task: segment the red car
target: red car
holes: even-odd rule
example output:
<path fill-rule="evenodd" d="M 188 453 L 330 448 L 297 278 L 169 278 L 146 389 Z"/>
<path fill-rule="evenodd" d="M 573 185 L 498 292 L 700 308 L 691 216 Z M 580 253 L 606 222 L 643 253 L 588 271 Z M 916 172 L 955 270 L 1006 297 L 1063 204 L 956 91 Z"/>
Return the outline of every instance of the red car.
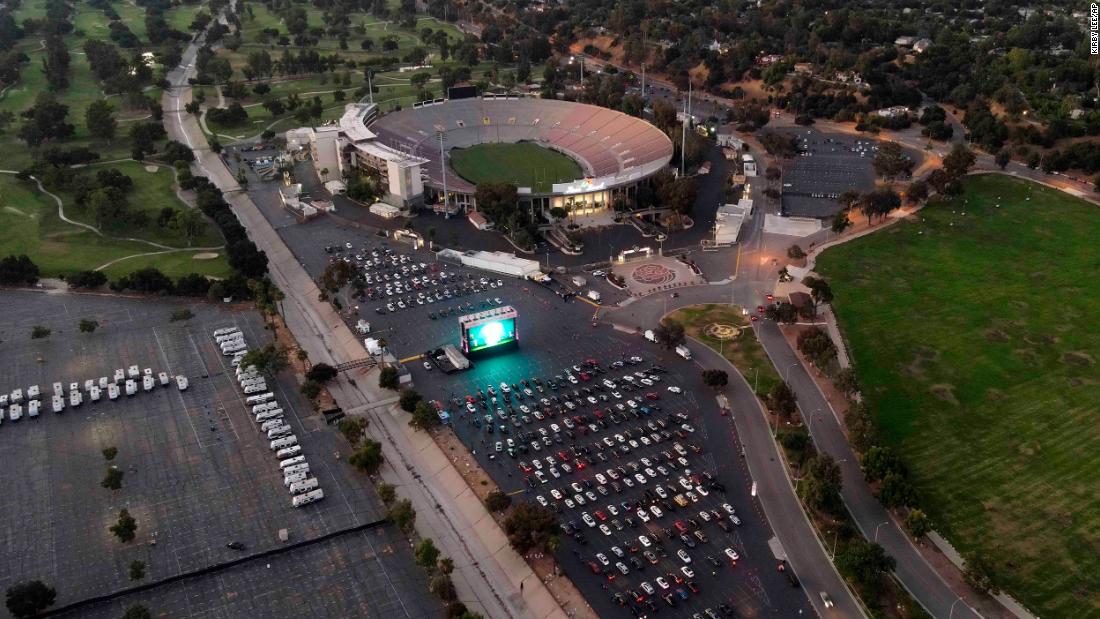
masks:
<path fill-rule="evenodd" d="M 590 561 L 587 563 L 593 574 L 602 574 L 602 567 L 594 561 Z"/>
<path fill-rule="evenodd" d="M 602 410 L 597 408 L 597 409 L 592 410 L 594 415 L 597 419 L 601 419 L 605 416 Z"/>
<path fill-rule="evenodd" d="M 570 458 L 566 451 L 559 451 L 557 454 L 558 458 L 563 462 L 567 462 Z"/>
<path fill-rule="evenodd" d="M 579 375 L 580 380 L 585 381 L 591 380 L 591 376 L 587 373 L 582 371 Z"/>
<path fill-rule="evenodd" d="M 654 392 L 649 392 L 645 394 L 646 399 L 651 400 L 658 400 L 660 397 L 658 393 Z"/>
<path fill-rule="evenodd" d="M 688 528 L 684 522 L 680 520 L 675 520 L 674 525 L 680 533 L 686 533 L 688 530 Z"/>
<path fill-rule="evenodd" d="M 767 294 L 766 296 L 766 300 L 769 302 L 773 302 L 775 299 L 774 295 L 772 294 Z"/>
<path fill-rule="evenodd" d="M 525 473 L 531 473 L 533 469 L 532 468 L 529 464 L 524 463 L 520 468 Z"/>
<path fill-rule="evenodd" d="M 574 465 L 577 470 L 582 470 L 586 468 L 587 464 L 583 461 L 579 459 L 578 459 L 574 461 Z"/>
<path fill-rule="evenodd" d="M 752 315 L 751 317 L 750 315 L 750 320 L 754 322 L 758 320 L 758 318 L 756 315 Z"/>
<path fill-rule="evenodd" d="M 764 306 L 758 306 L 757 309 L 758 314 L 763 314 L 765 313 L 765 309 Z"/>
<path fill-rule="evenodd" d="M 466 399 L 467 403 L 471 403 L 472 404 L 476 403 L 476 401 L 474 397 L 470 395 L 466 395 Z"/>
<path fill-rule="evenodd" d="M 600 520 L 601 521 L 605 521 L 607 520 L 607 516 L 602 510 L 598 510 L 594 512 L 594 516 Z"/>

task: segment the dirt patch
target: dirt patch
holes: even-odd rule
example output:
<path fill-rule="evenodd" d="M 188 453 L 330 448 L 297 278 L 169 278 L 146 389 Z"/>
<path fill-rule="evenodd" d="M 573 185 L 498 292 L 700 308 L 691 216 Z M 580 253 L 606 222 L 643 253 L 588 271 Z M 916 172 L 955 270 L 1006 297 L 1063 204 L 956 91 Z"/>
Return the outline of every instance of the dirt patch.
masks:
<path fill-rule="evenodd" d="M 1021 348 L 1013 350 L 1013 353 L 1023 360 L 1030 363 L 1036 363 L 1038 360 L 1038 355 L 1034 349 L 1028 348 Z"/>
<path fill-rule="evenodd" d="M 1009 335 L 1005 331 L 998 329 L 987 329 L 984 333 L 987 340 L 991 342 L 1006 342 L 1010 341 Z"/>
<path fill-rule="evenodd" d="M 148 165 L 144 166 L 145 171 L 149 173 L 157 173 L 159 169 L 159 167 L 154 165 Z"/>
<path fill-rule="evenodd" d="M 916 349 L 913 361 L 902 370 L 907 374 L 918 379 L 924 379 L 925 375 L 925 367 L 939 357 L 939 352 L 927 347 L 921 346 Z"/>
<path fill-rule="evenodd" d="M 1027 456 L 1032 456 L 1036 454 L 1040 449 L 1040 445 L 1036 442 L 1032 441 L 1033 442 L 1025 442 L 1018 445 L 1018 450 L 1020 454 Z"/>
<path fill-rule="evenodd" d="M 192 258 L 194 260 L 210 260 L 215 259 L 220 255 L 215 252 L 201 252 L 193 255 Z"/>
<path fill-rule="evenodd" d="M 1000 401 L 1006 399 L 1006 394 L 1002 390 L 995 388 L 989 388 L 986 393 L 986 398 L 991 401 Z"/>
<path fill-rule="evenodd" d="M 1088 367 L 1093 365 L 1096 363 L 1094 358 L 1087 353 L 1080 351 L 1071 351 L 1063 354 L 1061 359 L 1064 364 L 1080 367 Z"/>
<path fill-rule="evenodd" d="M 1054 336 L 1042 334 L 1044 335 L 1027 334 L 1023 339 L 1030 344 L 1038 346 L 1049 346 L 1058 342 L 1058 338 Z"/>
<path fill-rule="evenodd" d="M 942 383 L 929 386 L 929 392 L 938 399 L 953 405 L 958 405 L 959 403 L 953 392 L 954 386 L 949 384 Z"/>

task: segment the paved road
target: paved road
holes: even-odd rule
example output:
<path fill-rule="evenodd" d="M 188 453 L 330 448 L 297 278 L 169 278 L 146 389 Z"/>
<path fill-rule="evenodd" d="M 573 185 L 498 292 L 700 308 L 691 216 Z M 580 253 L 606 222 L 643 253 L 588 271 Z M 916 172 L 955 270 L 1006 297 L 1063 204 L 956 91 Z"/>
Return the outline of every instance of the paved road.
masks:
<path fill-rule="evenodd" d="M 388 411 L 371 410 L 365 414 L 373 421 L 368 433 L 383 443 L 387 464 L 382 473 L 383 479 L 398 486 L 401 495 L 410 499 L 417 512 L 417 530 L 433 538 L 444 554 L 452 557 L 457 565 L 452 577 L 463 602 L 489 617 L 563 617 L 567 616 L 538 578 L 531 578 L 530 568 L 509 546 L 504 535 L 463 482 L 447 458 L 426 435 L 413 432 L 406 423 L 392 417 Z M 359 342 L 328 304 L 317 301 L 318 292 L 313 282 L 251 200 L 240 189 L 220 157 L 208 149 L 197 121 L 182 109 L 192 96 L 185 78 L 193 72 L 197 44 L 193 43 L 185 51 L 181 65 L 169 73 L 168 79 L 173 86 L 164 93 L 165 123 L 169 136 L 190 146 L 196 155 L 195 167 L 225 192 L 228 201 L 258 247 L 268 254 L 271 279 L 287 294 L 283 309 L 287 324 L 313 360 L 336 364 L 365 356 Z M 382 399 L 375 386 L 378 379 L 372 374 L 355 384 L 343 377 L 330 387 L 338 401 L 348 410 Z M 530 580 L 521 592 L 519 586 L 525 579 Z"/>

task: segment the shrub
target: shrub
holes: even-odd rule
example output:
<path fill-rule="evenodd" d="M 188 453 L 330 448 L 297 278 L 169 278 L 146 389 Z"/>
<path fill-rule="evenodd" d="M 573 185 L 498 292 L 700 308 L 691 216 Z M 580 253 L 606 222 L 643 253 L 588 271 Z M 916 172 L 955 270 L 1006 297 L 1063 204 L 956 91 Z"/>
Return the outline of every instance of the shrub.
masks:
<path fill-rule="evenodd" d="M 502 512 L 512 505 L 512 498 L 496 489 L 488 494 L 485 500 L 485 504 L 488 509 L 493 512 Z"/>

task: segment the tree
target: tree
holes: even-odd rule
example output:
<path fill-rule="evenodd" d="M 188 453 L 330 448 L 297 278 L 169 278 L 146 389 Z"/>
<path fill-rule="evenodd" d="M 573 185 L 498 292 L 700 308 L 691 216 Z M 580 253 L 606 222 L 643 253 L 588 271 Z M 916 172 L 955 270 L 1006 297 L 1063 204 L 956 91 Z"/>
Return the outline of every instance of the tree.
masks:
<path fill-rule="evenodd" d="M 269 343 L 262 348 L 249 350 L 241 359 L 240 366 L 245 367 L 254 366 L 258 372 L 270 375 L 276 374 L 288 366 L 288 349 L 276 343 Z"/>
<path fill-rule="evenodd" d="M 864 452 L 873 445 L 875 437 L 875 429 L 865 402 L 861 400 L 852 404 L 845 415 L 845 425 L 849 433 L 849 439 L 852 445 L 857 451 Z"/>
<path fill-rule="evenodd" d="M 410 413 L 414 411 L 417 405 L 423 398 L 417 391 L 410 389 L 405 389 L 400 392 L 399 403 L 400 407 L 405 411 Z"/>
<path fill-rule="evenodd" d="M 512 505 L 512 498 L 498 490 L 494 490 L 487 495 L 485 501 L 486 508 L 493 512 L 502 512 Z"/>
<path fill-rule="evenodd" d="M 387 512 L 387 518 L 404 532 L 409 532 L 412 528 L 416 517 L 416 513 L 408 499 L 403 499 L 393 504 Z"/>
<path fill-rule="evenodd" d="M 813 306 L 814 313 L 816 314 L 819 305 L 830 303 L 834 297 L 830 286 L 824 279 L 816 277 L 807 277 L 802 280 L 803 284 L 810 288 L 810 294 Z"/>
<path fill-rule="evenodd" d="M 803 497 L 811 508 L 834 511 L 841 506 L 840 493 L 842 482 L 840 467 L 829 454 L 818 454 L 809 461 L 804 478 L 805 483 L 801 487 Z"/>
<path fill-rule="evenodd" d="M 894 569 L 896 563 L 893 557 L 887 555 L 884 549 L 876 543 L 870 542 L 861 537 L 856 536 L 836 555 L 836 563 L 839 570 L 850 577 L 863 588 L 877 593 L 882 581 L 882 577 Z"/>
<path fill-rule="evenodd" d="M 9 255 L 0 260 L 0 285 L 33 285 L 39 281 L 39 267 L 25 254 L 16 255 Z"/>
<path fill-rule="evenodd" d="M 369 475 L 374 475 L 380 468 L 384 460 L 381 443 L 368 438 L 363 440 L 362 445 L 348 459 L 349 463 L 361 471 Z"/>
<path fill-rule="evenodd" d="M 98 328 L 99 324 L 97 321 L 88 319 L 83 319 L 79 321 L 78 326 L 79 331 L 85 333 L 92 333 Z"/>
<path fill-rule="evenodd" d="M 314 401 L 317 399 L 323 389 L 323 385 L 316 381 L 306 380 L 299 388 L 301 394 L 309 400 Z"/>
<path fill-rule="evenodd" d="M 917 204 L 927 199 L 929 192 L 929 186 L 927 182 L 922 180 L 912 181 L 908 187 L 906 193 L 906 199 L 911 204 Z"/>
<path fill-rule="evenodd" d="M 129 209 L 125 196 L 120 190 L 114 187 L 105 187 L 96 189 L 89 193 L 86 202 L 88 210 L 92 215 L 97 227 L 117 227 L 127 220 L 127 216 Z"/>
<path fill-rule="evenodd" d="M 117 448 L 113 446 L 102 449 L 102 454 L 107 461 L 111 461 L 117 456 L 118 452 Z"/>
<path fill-rule="evenodd" d="M 661 320 L 658 327 L 653 331 L 657 341 L 667 349 L 672 349 L 684 343 L 685 339 L 685 334 L 683 324 L 671 318 L 666 318 Z"/>
<path fill-rule="evenodd" d="M 768 405 L 771 410 L 785 419 L 789 419 L 797 409 L 797 403 L 793 392 L 786 382 L 780 382 L 773 387 L 768 396 Z"/>
<path fill-rule="evenodd" d="M 1002 149 L 996 153 L 995 158 L 995 162 L 998 167 L 1003 171 L 1011 160 L 1011 154 L 1009 150 Z"/>
<path fill-rule="evenodd" d="M 429 430 L 440 425 L 441 421 L 433 405 L 426 400 L 420 400 L 416 404 L 412 415 L 409 422 L 409 425 L 421 430 Z"/>
<path fill-rule="evenodd" d="M 18 583 L 8 588 L 6 592 L 6 606 L 10 613 L 18 619 L 25 619 L 36 616 L 48 607 L 53 605 L 56 599 L 56 590 L 39 580 Z"/>
<path fill-rule="evenodd" d="M 851 396 L 859 392 L 860 389 L 857 375 L 853 367 L 848 367 L 840 370 L 834 378 L 834 386 L 847 396 Z"/>
<path fill-rule="evenodd" d="M 127 609 L 121 619 L 152 619 L 152 614 L 148 608 L 144 605 L 139 603 L 140 604 L 134 604 L 127 608 Z"/>
<path fill-rule="evenodd" d="M 899 177 L 906 177 L 910 175 L 915 165 L 914 161 L 904 153 L 902 147 L 896 142 L 888 141 L 879 144 L 873 163 L 874 169 L 877 175 L 889 180 Z"/>
<path fill-rule="evenodd" d="M 702 371 L 702 378 L 704 385 L 714 388 L 718 388 L 725 387 L 728 383 L 728 374 L 725 370 L 715 369 L 708 369 Z"/>
<path fill-rule="evenodd" d="M 49 328 L 40 325 L 36 325 L 32 327 L 31 335 L 31 339 L 43 339 L 49 337 L 52 332 Z"/>
<path fill-rule="evenodd" d="M 874 482 L 882 480 L 890 473 L 905 473 L 906 469 L 897 454 L 889 446 L 873 446 L 866 450 L 861 460 L 861 469 L 867 482 Z"/>
<path fill-rule="evenodd" d="M 790 246 L 787 250 L 787 256 L 792 259 L 798 260 L 799 259 L 805 258 L 807 254 L 805 252 L 798 244 L 795 244 Z"/>
<path fill-rule="evenodd" d="M 49 92 L 42 92 L 37 95 L 34 106 L 22 115 L 27 119 L 21 127 L 18 135 L 30 146 L 37 146 L 47 141 L 66 138 L 72 135 L 75 130 L 74 126 L 65 122 L 69 111 L 68 106 L 59 103 L 54 95 Z"/>
<path fill-rule="evenodd" d="M 852 190 L 846 190 L 839 195 L 835 200 L 846 209 L 851 209 L 861 200 L 861 196 L 858 191 Z"/>
<path fill-rule="evenodd" d="M 903 523 L 906 530 L 913 538 L 919 540 L 929 533 L 932 529 L 930 520 L 926 514 L 920 509 L 912 509 L 906 516 Z"/>
<path fill-rule="evenodd" d="M 421 567 L 430 570 L 434 569 L 441 554 L 431 538 L 424 538 L 417 546 L 414 552 L 415 562 Z"/>
<path fill-rule="evenodd" d="M 784 301 L 767 306 L 765 310 L 765 316 L 767 319 L 786 324 L 794 324 L 798 319 L 798 310 L 793 304 Z"/>
<path fill-rule="evenodd" d="M 122 542 L 127 543 L 132 541 L 135 537 L 135 532 L 137 528 L 136 521 L 125 508 L 119 511 L 118 521 L 115 524 L 110 526 L 109 530 L 117 536 Z"/>
<path fill-rule="evenodd" d="M 345 438 L 353 447 L 357 445 L 362 437 L 364 431 L 369 425 L 369 420 L 361 417 L 345 417 L 338 422 L 338 429 Z"/>
<path fill-rule="evenodd" d="M 183 234 L 189 244 L 192 243 L 204 233 L 207 226 L 207 220 L 200 210 L 192 208 L 185 208 L 176 210 L 169 223 L 171 228 Z"/>
<path fill-rule="evenodd" d="M 916 491 L 907 475 L 897 471 L 892 471 L 884 477 L 878 493 L 879 500 L 886 508 L 894 508 L 912 505 L 916 500 Z"/>
<path fill-rule="evenodd" d="M 943 160 L 943 168 L 950 180 L 955 180 L 966 174 L 969 169 L 973 166 L 976 160 L 974 153 L 965 145 L 961 143 L 955 143 L 948 155 Z"/>
<path fill-rule="evenodd" d="M 800 333 L 797 340 L 798 349 L 817 367 L 821 369 L 829 368 L 836 359 L 837 355 L 837 350 L 830 337 L 823 329 L 813 328 Z"/>
<path fill-rule="evenodd" d="M 103 99 L 97 99 L 90 104 L 85 113 L 85 123 L 89 134 L 96 138 L 108 141 L 113 140 L 116 134 L 117 126 L 117 122 L 113 115 L 113 108 L 107 100 Z"/>
<path fill-rule="evenodd" d="M 318 382 L 325 383 L 334 378 L 338 375 L 338 371 L 332 366 L 322 362 L 313 366 L 307 371 L 305 375 L 308 380 L 314 380 Z"/>
<path fill-rule="evenodd" d="M 397 390 L 399 387 L 399 381 L 398 372 L 395 367 L 386 366 L 381 369 L 379 376 L 379 386 L 386 389 Z"/>
<path fill-rule="evenodd" d="M 872 221 L 876 215 L 883 219 L 892 211 L 900 207 L 901 203 L 900 196 L 892 189 L 888 187 L 879 187 L 865 194 L 860 203 L 861 211 Z"/>
<path fill-rule="evenodd" d="M 831 230 L 835 233 L 839 234 L 852 225 L 852 223 L 846 211 L 839 211 L 833 215 L 831 222 Z"/>
<path fill-rule="evenodd" d="M 100 483 L 102 487 L 113 490 L 118 490 L 121 488 L 121 484 L 124 474 L 124 472 L 115 466 L 108 467 L 104 480 Z"/>
<path fill-rule="evenodd" d="M 457 593 L 449 575 L 443 574 L 436 574 L 429 583 L 429 589 L 439 597 L 443 602 L 450 602 L 457 599 Z"/>
<path fill-rule="evenodd" d="M 67 276 L 66 280 L 70 288 L 75 288 L 90 289 L 100 287 L 107 283 L 107 276 L 100 271 L 82 271 Z"/>
<path fill-rule="evenodd" d="M 504 528 L 511 544 L 521 555 L 533 550 L 546 550 L 555 536 L 558 526 L 555 512 L 533 503 L 521 502 L 504 521 Z"/>
<path fill-rule="evenodd" d="M 140 580 L 144 578 L 145 574 L 145 562 L 138 560 L 131 561 L 129 568 L 129 572 L 131 580 Z"/>
<path fill-rule="evenodd" d="M 377 490 L 380 500 L 386 505 L 390 505 L 396 498 L 396 492 L 395 488 L 392 484 L 384 483 L 378 483 Z"/>
<path fill-rule="evenodd" d="M 999 593 L 999 588 L 994 584 L 992 574 L 992 568 L 983 555 L 973 553 L 964 557 L 965 562 L 963 572 L 964 580 L 977 591 L 994 595 Z"/>
<path fill-rule="evenodd" d="M 448 557 L 444 557 L 439 560 L 438 565 L 439 571 L 444 574 L 448 575 L 452 573 L 454 569 L 454 562 L 452 558 Z"/>

